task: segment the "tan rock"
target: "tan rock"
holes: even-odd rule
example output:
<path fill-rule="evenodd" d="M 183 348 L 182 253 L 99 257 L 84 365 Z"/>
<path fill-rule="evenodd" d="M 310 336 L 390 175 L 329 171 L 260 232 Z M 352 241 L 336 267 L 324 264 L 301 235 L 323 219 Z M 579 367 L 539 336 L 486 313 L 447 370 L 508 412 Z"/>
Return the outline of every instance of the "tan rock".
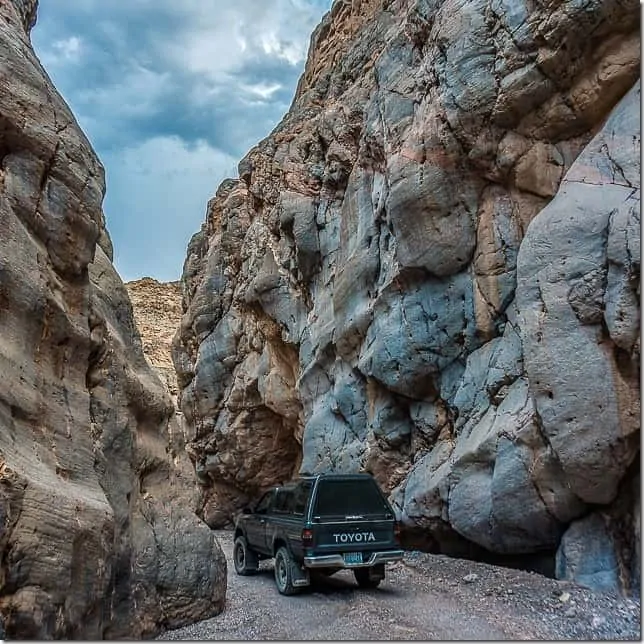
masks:
<path fill-rule="evenodd" d="M 150 364 L 158 371 L 162 381 L 166 383 L 169 392 L 175 403 L 178 395 L 177 377 L 171 354 L 173 337 L 179 326 L 182 313 L 182 296 L 179 282 L 162 283 L 152 278 L 145 277 L 125 284 L 133 309 L 136 326 L 141 336 L 143 352 Z"/>
<path fill-rule="evenodd" d="M 562 156 L 554 146 L 539 142 L 530 148 L 518 161 L 515 167 L 515 184 L 519 189 L 547 198 L 553 197 L 557 190 L 563 174 L 564 161 Z"/>

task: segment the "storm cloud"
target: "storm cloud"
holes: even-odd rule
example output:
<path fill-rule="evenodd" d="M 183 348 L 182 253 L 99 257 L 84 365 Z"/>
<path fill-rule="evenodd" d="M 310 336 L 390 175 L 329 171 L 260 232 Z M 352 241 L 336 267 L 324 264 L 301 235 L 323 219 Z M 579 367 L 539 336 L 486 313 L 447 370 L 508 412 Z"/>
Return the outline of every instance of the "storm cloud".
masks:
<path fill-rule="evenodd" d="M 187 243 L 204 218 L 206 204 L 223 178 L 236 175 L 237 162 L 255 143 L 267 136 L 287 111 L 304 66 L 310 35 L 332 0 L 98 0 L 44 0 L 40 4 L 38 21 L 31 35 L 35 51 L 91 141 L 106 168 L 107 192 L 104 207 L 115 250 L 115 265 L 125 281 L 147 275 L 163 280 L 179 279 Z"/>

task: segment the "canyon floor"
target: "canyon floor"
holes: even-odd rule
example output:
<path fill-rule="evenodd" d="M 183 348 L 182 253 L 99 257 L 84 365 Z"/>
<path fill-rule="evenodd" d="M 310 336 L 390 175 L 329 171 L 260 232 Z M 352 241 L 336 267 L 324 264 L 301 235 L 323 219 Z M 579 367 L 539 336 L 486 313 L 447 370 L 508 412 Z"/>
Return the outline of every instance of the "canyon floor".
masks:
<path fill-rule="evenodd" d="M 556 580 L 534 573 L 437 555 L 408 551 L 403 561 L 388 566 L 386 579 L 376 590 L 359 590 L 350 572 L 344 571 L 316 583 L 297 596 L 281 596 L 274 585 L 272 561 L 262 562 L 258 575 L 247 577 L 236 576 L 232 561 L 232 531 L 216 531 L 228 561 L 228 586 L 225 612 L 216 617 L 163 634 L 157 639 L 170 640 L 560 640 L 641 640 L 641 611 L 639 598 L 625 598 L 591 591 L 572 583 Z"/>

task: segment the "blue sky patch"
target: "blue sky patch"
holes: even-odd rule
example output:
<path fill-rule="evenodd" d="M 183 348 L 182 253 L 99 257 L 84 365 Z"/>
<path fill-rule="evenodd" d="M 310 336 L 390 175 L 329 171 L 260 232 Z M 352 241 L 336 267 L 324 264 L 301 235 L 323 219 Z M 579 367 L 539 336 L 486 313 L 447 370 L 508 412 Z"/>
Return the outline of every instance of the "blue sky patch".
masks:
<path fill-rule="evenodd" d="M 34 48 L 56 86 L 70 106 L 105 167 L 107 186 L 104 208 L 115 251 L 115 265 L 125 282 L 147 275 L 162 281 L 179 279 L 188 241 L 204 220 L 206 204 L 223 178 L 237 175 L 237 163 L 253 145 L 270 133 L 289 107 L 304 64 L 311 33 L 331 4 L 329 0 L 94 0 L 47 0 L 40 2 L 38 20 L 31 34 Z"/>

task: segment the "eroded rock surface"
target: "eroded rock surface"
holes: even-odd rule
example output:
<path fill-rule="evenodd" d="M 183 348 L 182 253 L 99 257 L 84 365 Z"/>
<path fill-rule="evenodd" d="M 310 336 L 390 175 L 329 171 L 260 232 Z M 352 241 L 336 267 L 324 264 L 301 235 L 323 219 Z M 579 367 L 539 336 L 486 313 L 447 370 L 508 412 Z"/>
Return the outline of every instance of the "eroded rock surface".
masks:
<path fill-rule="evenodd" d="M 101 208 L 104 186 L 103 169 L 77 124 L 32 51 L 28 33 L 36 14 L 36 0 L 0 1 L 0 304 L 0 552 L 0 613 L 8 639 L 140 637 L 217 613 L 224 605 L 226 562 L 212 533 L 192 512 L 194 485 L 177 463 L 187 459 L 169 427 L 174 407 L 161 382 L 145 361 L 127 293 L 111 262 L 111 247 Z"/>
<path fill-rule="evenodd" d="M 173 338 L 180 323 L 182 312 L 181 304 L 182 300 L 179 282 L 160 282 L 148 276 L 125 284 L 133 308 L 136 327 L 141 336 L 144 355 L 159 374 L 166 385 L 172 398 L 176 401 L 178 393 L 176 372 L 171 355 Z"/>
<path fill-rule="evenodd" d="M 389 492 L 404 524 L 428 547 L 449 552 L 475 547 L 506 555 L 557 551 L 566 528 L 619 498 L 620 483 L 639 453 L 639 149 L 640 6 L 632 0 L 542 3 L 496 0 L 337 0 L 313 35 L 308 61 L 291 108 L 277 128 L 240 162 L 238 179 L 225 181 L 208 207 L 206 221 L 189 245 L 182 282 L 185 314 L 173 349 L 190 452 L 202 487 L 201 513 L 212 526 L 223 525 L 246 498 L 296 472 L 371 470 Z"/>

